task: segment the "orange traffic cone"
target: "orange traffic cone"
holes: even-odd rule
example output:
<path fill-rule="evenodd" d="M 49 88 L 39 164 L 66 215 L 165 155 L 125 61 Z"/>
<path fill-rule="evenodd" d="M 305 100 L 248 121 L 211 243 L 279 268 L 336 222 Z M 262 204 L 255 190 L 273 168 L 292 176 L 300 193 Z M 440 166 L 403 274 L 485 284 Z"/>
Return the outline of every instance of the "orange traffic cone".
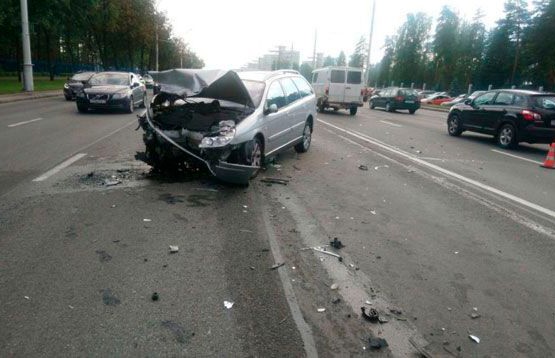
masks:
<path fill-rule="evenodd" d="M 555 142 L 549 146 L 549 150 L 546 158 L 544 162 L 541 166 L 545 168 L 554 169 L 555 169 Z"/>

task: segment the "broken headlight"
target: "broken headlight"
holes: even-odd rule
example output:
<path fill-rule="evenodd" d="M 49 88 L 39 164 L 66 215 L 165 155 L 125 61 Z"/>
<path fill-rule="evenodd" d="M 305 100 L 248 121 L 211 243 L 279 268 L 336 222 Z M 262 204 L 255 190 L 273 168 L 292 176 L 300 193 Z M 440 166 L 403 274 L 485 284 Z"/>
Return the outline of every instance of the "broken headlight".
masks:
<path fill-rule="evenodd" d="M 127 93 L 123 92 L 121 93 L 117 93 L 113 94 L 112 98 L 115 99 L 120 99 L 125 98 L 129 95 Z"/>
<path fill-rule="evenodd" d="M 219 124 L 219 132 L 217 136 L 208 136 L 204 137 L 199 145 L 199 148 L 213 148 L 222 147 L 227 145 L 231 142 L 235 135 L 236 130 L 234 121 L 221 121 Z"/>

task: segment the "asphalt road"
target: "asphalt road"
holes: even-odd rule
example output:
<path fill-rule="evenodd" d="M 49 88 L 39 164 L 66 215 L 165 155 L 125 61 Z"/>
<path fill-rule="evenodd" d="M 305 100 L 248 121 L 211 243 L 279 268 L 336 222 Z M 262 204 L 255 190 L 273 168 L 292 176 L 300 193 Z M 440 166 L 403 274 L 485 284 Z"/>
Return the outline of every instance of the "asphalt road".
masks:
<path fill-rule="evenodd" d="M 552 192 L 555 172 L 540 168 L 548 146 L 523 145 L 517 151 L 502 151 L 486 136 L 465 133 L 460 139 L 447 136 L 444 113 L 421 110 L 414 115 L 361 108 L 355 118 L 343 112 L 319 114 L 311 150 L 302 156 L 288 150 L 260 176 L 289 178 L 288 186 L 268 186 L 257 179 L 247 188 L 227 187 L 201 172 L 175 177 L 155 175 L 138 158 L 143 148 L 134 115 L 118 113 L 78 114 L 74 104 L 59 97 L 0 105 L 0 303 L 0 356 L 333 356 L 418 356 L 418 348 L 435 356 L 500 356 L 549 357 L 555 349 L 555 260 L 555 205 Z M 344 261 L 306 248 L 326 244 L 336 236 L 347 246 L 338 251 Z M 388 323 L 374 324 L 361 318 L 360 306 L 375 307 Z M 390 347 L 369 353 L 367 338 L 373 335 L 385 338 Z M 169 254 L 169 245 L 179 245 L 179 253 Z M 115 178 L 122 183 L 106 187 L 105 183 Z M 271 266 L 282 261 L 285 265 L 272 271 Z M 470 334 L 480 338 L 480 344 L 469 339 Z M 224 301 L 234 302 L 229 310 Z"/>

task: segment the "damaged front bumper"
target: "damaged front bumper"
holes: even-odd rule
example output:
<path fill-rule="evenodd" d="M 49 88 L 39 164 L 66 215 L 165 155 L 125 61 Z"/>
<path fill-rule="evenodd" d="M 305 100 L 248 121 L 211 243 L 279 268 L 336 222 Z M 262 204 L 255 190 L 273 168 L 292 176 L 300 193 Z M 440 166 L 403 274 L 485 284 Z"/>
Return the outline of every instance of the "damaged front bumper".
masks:
<path fill-rule="evenodd" d="M 187 156 L 191 159 L 204 164 L 213 176 L 225 182 L 236 184 L 247 184 L 250 179 L 261 167 L 227 162 L 227 161 L 219 159 L 215 156 L 208 154 L 214 154 L 222 151 L 222 148 L 216 149 L 206 149 L 198 154 L 178 143 L 155 125 L 149 117 L 148 110 L 138 116 L 139 125 L 147 134 L 150 132 L 156 135 L 157 140 L 162 140 Z M 145 144 L 147 144 L 145 139 Z"/>

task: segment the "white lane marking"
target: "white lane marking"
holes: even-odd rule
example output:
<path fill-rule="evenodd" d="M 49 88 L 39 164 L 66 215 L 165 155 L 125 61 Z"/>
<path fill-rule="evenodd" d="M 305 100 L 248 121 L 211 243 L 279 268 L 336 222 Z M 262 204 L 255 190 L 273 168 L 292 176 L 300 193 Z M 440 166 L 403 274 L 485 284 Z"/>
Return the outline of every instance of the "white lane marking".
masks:
<path fill-rule="evenodd" d="M 35 182 L 38 182 L 43 181 L 67 167 L 87 155 L 86 153 L 79 153 L 61 163 L 48 171 L 42 175 L 32 180 Z"/>
<path fill-rule="evenodd" d="M 42 120 L 44 119 L 40 117 L 31 120 L 19 122 L 17 123 L 10 124 L 7 126 L 11 128 L 27 124 L 38 121 Z"/>
<path fill-rule="evenodd" d="M 380 120 L 380 122 L 386 124 L 396 127 L 401 127 L 403 126 L 395 123 L 393 123 L 388 121 Z"/>
<path fill-rule="evenodd" d="M 555 219 L 555 211 L 554 211 L 511 194 L 482 183 L 476 180 L 471 179 L 418 158 L 413 155 L 394 148 L 375 139 L 366 135 L 360 135 L 326 122 L 320 119 L 316 119 L 320 122 L 333 128 L 386 150 L 406 158 L 416 163 L 439 172 L 445 175 L 474 186 L 509 200 L 526 207 L 537 211 L 543 214 Z"/>
<path fill-rule="evenodd" d="M 507 156 L 522 160 L 536 164 L 540 165 L 543 164 L 542 162 L 533 160 L 520 156 L 519 156 L 501 151 L 494 149 L 493 149 L 490 151 L 497 153 Z"/>

